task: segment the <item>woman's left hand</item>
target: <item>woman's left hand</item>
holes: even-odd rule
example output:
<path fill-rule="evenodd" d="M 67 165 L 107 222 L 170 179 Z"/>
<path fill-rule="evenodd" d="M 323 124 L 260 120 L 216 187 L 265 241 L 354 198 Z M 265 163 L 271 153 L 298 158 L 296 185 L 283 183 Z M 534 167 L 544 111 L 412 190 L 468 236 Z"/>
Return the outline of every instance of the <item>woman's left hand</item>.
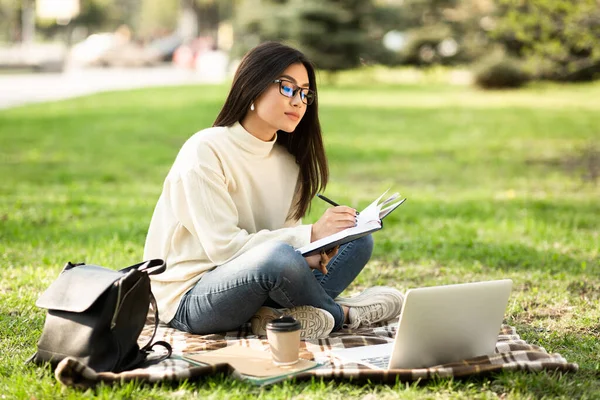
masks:
<path fill-rule="evenodd" d="M 322 253 L 306 257 L 305 258 L 310 268 L 319 270 L 324 276 L 328 273 L 327 266 L 329 262 L 338 252 L 340 246 L 337 246 L 325 252 Z"/>
<path fill-rule="evenodd" d="M 321 270 L 321 266 L 320 263 L 321 259 L 321 255 L 319 254 L 315 254 L 315 255 L 304 257 L 308 264 L 311 269 L 316 269 Z"/>

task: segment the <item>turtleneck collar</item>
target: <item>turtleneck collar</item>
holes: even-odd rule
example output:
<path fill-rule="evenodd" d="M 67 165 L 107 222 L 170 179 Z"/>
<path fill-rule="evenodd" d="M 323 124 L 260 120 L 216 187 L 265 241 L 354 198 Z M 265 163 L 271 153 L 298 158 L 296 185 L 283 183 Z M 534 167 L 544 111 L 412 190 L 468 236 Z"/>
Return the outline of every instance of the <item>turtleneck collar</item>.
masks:
<path fill-rule="evenodd" d="M 271 141 L 266 142 L 261 140 L 250 133 L 238 122 L 237 122 L 228 128 L 231 137 L 235 143 L 245 150 L 253 154 L 261 156 L 268 156 L 276 143 L 277 137 L 277 132 Z"/>

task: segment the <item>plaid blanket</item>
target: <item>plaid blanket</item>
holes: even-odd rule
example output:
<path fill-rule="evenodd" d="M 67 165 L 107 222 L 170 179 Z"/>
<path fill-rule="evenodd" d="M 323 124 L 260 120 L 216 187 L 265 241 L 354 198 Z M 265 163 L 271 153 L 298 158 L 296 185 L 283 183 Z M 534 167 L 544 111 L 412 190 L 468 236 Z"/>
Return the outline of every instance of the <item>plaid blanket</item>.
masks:
<path fill-rule="evenodd" d="M 331 348 L 346 348 L 391 342 L 395 335 L 398 318 L 379 325 L 351 331 L 341 331 L 335 332 L 325 339 L 305 341 L 301 342 L 300 357 L 324 364 L 322 367 L 306 371 L 294 376 L 297 381 L 318 377 L 339 379 L 368 380 L 372 382 L 393 383 L 398 379 L 404 381 L 426 380 L 436 377 L 466 377 L 487 374 L 497 371 L 535 371 L 552 370 L 564 372 L 575 372 L 578 368 L 577 364 L 567 362 L 560 354 L 550 354 L 542 347 L 531 345 L 520 339 L 513 327 L 503 326 L 499 334 L 496 346 L 496 353 L 492 356 L 482 356 L 455 363 L 420 369 L 373 370 L 363 365 L 352 363 L 344 363 L 330 355 Z M 154 340 L 164 340 L 173 346 L 173 356 L 166 360 L 155 363 L 150 360 L 146 365 L 134 370 L 117 373 L 104 372 L 98 373 L 73 358 L 64 359 L 56 368 L 55 375 L 58 381 L 67 386 L 86 388 L 101 382 L 124 382 L 134 380 L 150 382 L 190 380 L 194 381 L 211 374 L 225 373 L 237 376 L 234 370 L 227 364 L 220 364 L 212 366 L 199 366 L 184 360 L 180 356 L 190 353 L 213 350 L 236 344 L 249 347 L 267 350 L 269 345 L 265 338 L 252 335 L 249 323 L 237 331 L 202 336 L 185 333 L 163 325 L 160 326 Z M 139 339 L 141 345 L 147 342 L 155 326 L 149 321 Z"/>

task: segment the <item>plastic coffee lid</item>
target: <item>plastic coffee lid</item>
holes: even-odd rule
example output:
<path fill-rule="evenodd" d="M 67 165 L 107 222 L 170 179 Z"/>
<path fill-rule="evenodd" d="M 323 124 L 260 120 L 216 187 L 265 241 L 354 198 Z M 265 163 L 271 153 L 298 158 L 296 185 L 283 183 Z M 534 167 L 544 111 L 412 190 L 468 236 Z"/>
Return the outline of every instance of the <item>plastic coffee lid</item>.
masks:
<path fill-rule="evenodd" d="M 267 323 L 266 328 L 269 330 L 277 332 L 287 332 L 296 331 L 301 329 L 301 324 L 297 320 L 290 316 L 286 316 L 273 320 Z"/>

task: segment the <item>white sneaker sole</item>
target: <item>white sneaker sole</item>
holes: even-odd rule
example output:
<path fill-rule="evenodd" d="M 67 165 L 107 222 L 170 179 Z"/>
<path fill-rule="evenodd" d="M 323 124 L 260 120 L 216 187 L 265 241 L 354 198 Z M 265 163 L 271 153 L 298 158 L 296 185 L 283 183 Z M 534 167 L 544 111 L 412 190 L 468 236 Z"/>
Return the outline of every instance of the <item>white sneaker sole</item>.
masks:
<path fill-rule="evenodd" d="M 335 321 L 333 317 L 328 311 L 310 306 L 299 306 L 294 308 L 280 310 L 268 307 L 263 307 L 252 317 L 250 321 L 253 334 L 260 336 L 266 336 L 266 326 L 268 322 L 284 315 L 288 315 L 294 317 L 301 325 L 301 338 L 306 339 L 317 339 L 327 337 L 331 332 L 334 327 Z"/>

